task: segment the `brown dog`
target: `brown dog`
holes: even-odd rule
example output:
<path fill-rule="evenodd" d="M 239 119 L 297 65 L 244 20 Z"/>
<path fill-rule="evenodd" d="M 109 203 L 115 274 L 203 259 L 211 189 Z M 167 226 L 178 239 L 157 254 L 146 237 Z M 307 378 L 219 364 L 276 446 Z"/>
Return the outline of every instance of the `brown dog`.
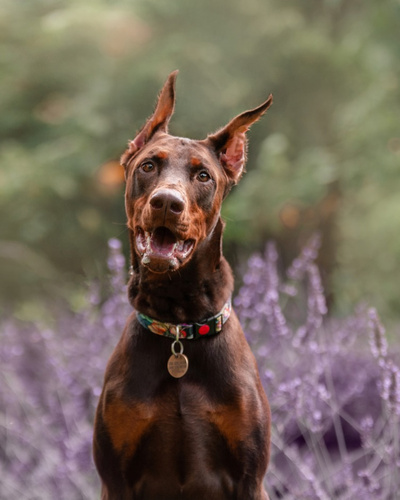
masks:
<path fill-rule="evenodd" d="M 270 418 L 268 402 L 261 384 L 255 360 L 246 341 L 237 317 L 230 307 L 233 284 L 232 272 L 221 251 L 223 224 L 220 215 L 221 204 L 231 187 L 239 181 L 244 169 L 248 128 L 263 115 L 272 102 L 272 95 L 260 106 L 237 116 L 223 129 L 201 141 L 172 136 L 166 131 L 174 108 L 176 71 L 169 76 L 161 92 L 155 111 L 122 156 L 121 162 L 126 170 L 126 208 L 131 246 L 131 278 L 129 284 L 129 299 L 135 310 L 128 319 L 124 332 L 108 363 L 103 390 L 97 410 L 94 439 L 94 459 L 102 480 L 102 500 L 204 500 L 213 499 L 267 500 L 263 482 L 269 458 Z"/>

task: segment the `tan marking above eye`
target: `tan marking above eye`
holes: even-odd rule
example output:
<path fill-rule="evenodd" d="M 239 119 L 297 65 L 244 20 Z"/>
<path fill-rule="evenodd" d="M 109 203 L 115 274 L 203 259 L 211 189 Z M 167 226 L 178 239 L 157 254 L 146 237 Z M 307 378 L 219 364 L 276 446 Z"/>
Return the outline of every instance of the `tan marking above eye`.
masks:
<path fill-rule="evenodd" d="M 158 159 L 163 160 L 167 159 L 168 157 L 168 153 L 164 151 L 159 151 L 161 152 L 157 152 L 155 155 Z"/>
<path fill-rule="evenodd" d="M 190 162 L 193 167 L 197 167 L 201 165 L 202 163 L 202 162 L 199 158 L 193 157 L 192 157 L 190 161 Z"/>

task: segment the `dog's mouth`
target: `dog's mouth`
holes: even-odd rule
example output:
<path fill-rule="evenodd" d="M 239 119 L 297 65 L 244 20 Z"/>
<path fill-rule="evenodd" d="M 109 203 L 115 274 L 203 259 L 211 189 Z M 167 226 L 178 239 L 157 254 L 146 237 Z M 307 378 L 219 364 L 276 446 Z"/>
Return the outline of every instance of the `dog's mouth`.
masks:
<path fill-rule="evenodd" d="M 136 228 L 136 235 L 135 239 L 137 249 L 142 258 L 140 262 L 154 272 L 162 273 L 164 272 L 178 269 L 187 259 L 192 252 L 195 245 L 195 240 L 191 239 L 183 240 L 177 238 L 173 232 L 166 227 L 161 226 L 150 232 L 146 231 L 139 227 Z"/>

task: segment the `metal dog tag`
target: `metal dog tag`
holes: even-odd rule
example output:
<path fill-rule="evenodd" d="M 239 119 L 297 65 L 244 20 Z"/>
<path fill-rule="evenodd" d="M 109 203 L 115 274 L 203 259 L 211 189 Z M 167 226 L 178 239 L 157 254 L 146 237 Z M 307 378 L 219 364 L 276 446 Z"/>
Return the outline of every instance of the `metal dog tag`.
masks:
<path fill-rule="evenodd" d="M 188 370 L 189 364 L 188 358 L 184 354 L 178 353 L 179 354 L 174 354 L 169 358 L 167 366 L 168 370 L 171 376 L 175 378 L 180 378 L 184 376 Z"/>

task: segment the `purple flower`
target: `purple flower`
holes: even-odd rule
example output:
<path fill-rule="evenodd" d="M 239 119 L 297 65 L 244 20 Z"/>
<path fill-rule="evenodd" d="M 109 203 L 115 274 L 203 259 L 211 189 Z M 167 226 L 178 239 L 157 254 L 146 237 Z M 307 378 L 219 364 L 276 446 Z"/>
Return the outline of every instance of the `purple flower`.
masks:
<path fill-rule="evenodd" d="M 323 319 L 327 312 L 326 302 L 320 276 L 319 271 L 316 265 L 312 263 L 309 263 L 305 272 L 308 280 L 307 318 L 305 324 L 298 328 L 294 340 L 294 344 L 296 347 L 300 347 L 306 339 L 312 339 L 313 335 L 322 327 Z"/>
<path fill-rule="evenodd" d="M 278 254 L 273 243 L 268 244 L 264 255 L 256 254 L 250 259 L 234 304 L 257 360 L 262 380 L 269 398 L 272 412 L 272 444 L 271 463 L 265 482 L 271 500 L 313 499 L 342 500 L 353 498 L 368 500 L 390 500 L 397 497 L 400 486 L 400 448 L 397 440 L 400 416 L 400 370 L 390 356 L 385 330 L 374 309 L 360 308 L 354 315 L 341 319 L 329 317 L 319 272 L 315 262 L 319 245 L 319 237 L 314 237 L 288 270 L 289 282 L 285 282 L 278 271 Z M 80 311 L 54 310 L 47 324 L 35 324 L 5 317 L 0 320 L 0 464 L 2 472 L 2 496 L 8 500 L 20 500 L 22 483 L 30 498 L 86 499 L 99 497 L 100 485 L 90 456 L 94 413 L 100 392 L 107 360 L 120 335 L 131 309 L 126 296 L 126 265 L 120 241 L 114 239 L 109 242 L 109 294 L 106 298 L 98 283 L 90 283 L 86 307 Z M 369 334 L 372 355 L 364 348 Z"/>
<path fill-rule="evenodd" d="M 373 355 L 377 360 L 382 361 L 386 358 L 388 349 L 386 337 L 386 332 L 378 316 L 376 309 L 372 308 L 368 310 L 369 319 L 369 323 L 371 334 L 370 338 L 370 342 L 371 350 Z"/>
<path fill-rule="evenodd" d="M 307 244 L 303 249 L 299 257 L 294 260 L 292 264 L 287 271 L 287 275 L 290 279 L 298 281 L 302 280 L 304 276 L 308 270 L 309 266 L 316 260 L 321 243 L 321 237 L 319 233 L 315 233 L 310 239 Z"/>
<path fill-rule="evenodd" d="M 400 369 L 392 361 L 388 361 L 385 365 L 382 370 L 381 395 L 382 399 L 386 402 L 389 412 L 392 412 L 398 416 L 400 416 Z"/>

